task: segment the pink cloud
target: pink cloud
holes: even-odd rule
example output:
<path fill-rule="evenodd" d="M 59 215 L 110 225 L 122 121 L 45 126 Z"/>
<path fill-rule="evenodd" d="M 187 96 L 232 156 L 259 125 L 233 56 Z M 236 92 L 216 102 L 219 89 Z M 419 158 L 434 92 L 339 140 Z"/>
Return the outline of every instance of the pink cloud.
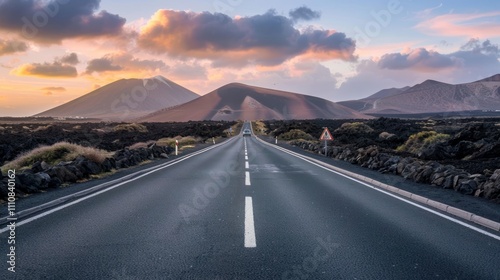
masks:
<path fill-rule="evenodd" d="M 225 66 L 240 67 L 248 65 L 257 65 L 270 66 L 277 65 L 299 56 L 309 56 L 316 59 L 327 60 L 337 59 L 351 61 L 357 59 L 353 54 L 356 47 L 353 39 L 347 37 L 345 33 L 328 30 L 310 28 L 304 31 L 298 30 L 294 25 L 294 21 L 271 10 L 264 14 L 250 17 L 231 18 L 223 14 L 201 13 L 166 10 L 159 10 L 155 14 L 141 30 L 138 37 L 138 45 L 143 49 L 156 54 L 168 54 L 173 57 L 204 59 L 210 60 L 215 67 Z"/>
<path fill-rule="evenodd" d="M 451 36 L 481 38 L 485 38 L 500 37 L 500 30 L 499 25 L 500 15 L 500 11 L 472 14 L 449 14 L 437 16 L 423 21 L 416 26 L 416 28 L 427 34 L 443 36 Z"/>

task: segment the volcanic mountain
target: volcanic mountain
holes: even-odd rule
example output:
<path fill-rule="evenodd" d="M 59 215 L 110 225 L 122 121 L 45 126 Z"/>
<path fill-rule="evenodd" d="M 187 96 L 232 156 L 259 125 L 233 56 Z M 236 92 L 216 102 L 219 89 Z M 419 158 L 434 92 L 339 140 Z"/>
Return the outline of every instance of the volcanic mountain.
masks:
<path fill-rule="evenodd" d="M 337 103 L 350 108 L 357 111 L 361 111 L 368 110 L 373 108 L 373 104 L 376 100 L 391 96 L 396 95 L 411 87 L 405 87 L 403 88 L 394 88 L 384 89 L 374 94 L 362 99 L 356 100 L 345 101 L 337 102 Z"/>
<path fill-rule="evenodd" d="M 217 120 L 265 120 L 274 119 L 279 120 L 327 118 L 332 119 L 352 119 L 371 118 L 365 115 L 348 108 L 320 98 L 288 92 L 251 86 L 237 83 L 231 83 L 213 91 L 199 98 L 179 106 L 158 111 L 138 120 L 141 122 L 147 122 Z"/>
<path fill-rule="evenodd" d="M 454 85 L 432 80 L 427 80 L 420 84 L 410 87 L 399 89 L 389 89 L 390 94 L 385 95 L 378 93 L 366 98 L 358 100 L 338 102 L 341 104 L 366 114 L 374 113 L 381 114 L 413 114 L 443 112 L 454 112 L 480 110 L 500 110 L 500 74 L 474 82 Z"/>
<path fill-rule="evenodd" d="M 37 116 L 64 117 L 75 117 L 96 118 L 109 121 L 125 121 L 137 118 L 167 107 L 175 106 L 196 99 L 199 95 L 161 76 L 157 76 L 149 79 L 122 79 L 97 89 L 87 94 L 62 105 L 36 115 Z"/>

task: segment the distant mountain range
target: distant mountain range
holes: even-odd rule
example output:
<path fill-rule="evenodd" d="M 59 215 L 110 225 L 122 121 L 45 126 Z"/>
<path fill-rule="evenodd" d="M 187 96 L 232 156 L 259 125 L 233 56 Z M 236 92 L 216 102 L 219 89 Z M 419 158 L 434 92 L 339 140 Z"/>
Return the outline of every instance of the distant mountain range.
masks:
<path fill-rule="evenodd" d="M 369 114 L 395 115 L 400 114 L 413 114 L 483 110 L 493 111 L 500 110 L 500 74 L 474 82 L 454 85 L 431 80 L 410 87 L 385 89 L 363 99 L 335 103 L 321 98 L 288 92 L 235 83 L 228 84 L 205 95 L 201 96 L 161 76 L 145 79 L 124 79 L 116 81 L 69 102 L 36 115 L 50 117 L 74 117 L 95 118 L 107 121 L 125 121 L 152 122 L 216 120 L 239 120 L 274 119 L 279 120 L 324 118 L 329 119 L 356 119 L 371 118 Z"/>
<path fill-rule="evenodd" d="M 321 98 L 288 92 L 252 86 L 236 83 L 231 83 L 213 91 L 199 98 L 179 106 L 162 110 L 151 114 L 137 120 L 141 122 L 182 121 L 197 120 L 254 120 L 261 119 L 265 120 L 274 119 L 279 120 L 324 118 L 329 119 L 362 119 L 370 117 L 338 104 Z"/>
<path fill-rule="evenodd" d="M 110 121 L 128 121 L 168 107 L 176 106 L 195 99 L 199 97 L 197 94 L 161 76 L 157 76 L 149 79 L 123 79 L 110 83 L 76 99 L 64 104 L 36 115 L 37 116 L 62 117 L 74 117 L 95 118 Z"/>
<path fill-rule="evenodd" d="M 363 99 L 338 102 L 338 103 L 357 111 L 366 114 L 415 114 L 441 112 L 453 112 L 479 110 L 500 110 L 500 74 L 499 74 L 474 82 L 454 85 L 432 80 L 427 80 L 420 84 L 410 87 L 385 89 Z"/>

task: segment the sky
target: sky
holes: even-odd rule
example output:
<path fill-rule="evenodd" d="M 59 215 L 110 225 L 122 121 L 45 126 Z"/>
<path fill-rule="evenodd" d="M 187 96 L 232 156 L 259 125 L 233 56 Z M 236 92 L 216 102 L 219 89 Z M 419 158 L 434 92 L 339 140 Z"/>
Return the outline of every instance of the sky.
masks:
<path fill-rule="evenodd" d="M 500 1 L 435 1 L 395 0 L 347 1 L 197 0 L 183 1 L 153 0 L 143 1 L 121 0 L 0 0 L 0 116 L 29 116 L 57 106 L 79 97 L 113 81 L 125 78 L 145 78 L 161 75 L 201 95 L 208 93 L 228 83 L 236 82 L 316 96 L 333 101 L 360 99 L 386 88 L 412 86 L 429 79 L 456 84 L 470 82 L 500 73 Z"/>

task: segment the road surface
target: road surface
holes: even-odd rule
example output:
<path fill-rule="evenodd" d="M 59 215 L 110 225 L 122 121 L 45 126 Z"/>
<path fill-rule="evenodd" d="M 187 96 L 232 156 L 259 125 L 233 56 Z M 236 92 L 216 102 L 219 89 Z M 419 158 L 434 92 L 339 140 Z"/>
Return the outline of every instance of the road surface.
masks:
<path fill-rule="evenodd" d="M 3 226 L 0 236 L 3 268 L 0 274 L 0 279 L 500 279 L 500 239 L 479 232 L 278 150 L 251 137 L 237 136 L 223 145 L 115 187 L 48 214 L 42 213 L 15 229 L 15 273 L 8 271 L 8 230 Z"/>

